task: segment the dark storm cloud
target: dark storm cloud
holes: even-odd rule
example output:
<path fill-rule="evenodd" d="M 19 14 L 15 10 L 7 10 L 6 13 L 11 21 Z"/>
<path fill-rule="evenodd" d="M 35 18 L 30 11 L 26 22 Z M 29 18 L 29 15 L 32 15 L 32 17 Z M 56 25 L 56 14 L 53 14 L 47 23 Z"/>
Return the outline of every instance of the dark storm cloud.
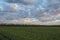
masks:
<path fill-rule="evenodd" d="M 6 0 L 6 2 L 11 3 L 19 3 L 23 1 L 19 0 Z"/>
<path fill-rule="evenodd" d="M 6 2 L 11 3 L 17 3 L 28 4 L 34 4 L 35 2 L 35 0 L 6 0 Z"/>

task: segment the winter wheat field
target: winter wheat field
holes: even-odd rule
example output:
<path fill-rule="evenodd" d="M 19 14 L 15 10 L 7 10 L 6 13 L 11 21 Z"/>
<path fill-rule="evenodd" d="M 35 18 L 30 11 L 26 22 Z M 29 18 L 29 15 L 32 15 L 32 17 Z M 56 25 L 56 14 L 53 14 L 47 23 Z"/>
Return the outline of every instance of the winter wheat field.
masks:
<path fill-rule="evenodd" d="M 39 27 L 37 26 L 38 27 L 32 26 L 0 26 L 0 40 L 60 40 L 60 27 L 56 27 L 50 26 L 52 27 L 46 26 L 48 27 L 44 26 L 46 27 L 40 26 Z"/>

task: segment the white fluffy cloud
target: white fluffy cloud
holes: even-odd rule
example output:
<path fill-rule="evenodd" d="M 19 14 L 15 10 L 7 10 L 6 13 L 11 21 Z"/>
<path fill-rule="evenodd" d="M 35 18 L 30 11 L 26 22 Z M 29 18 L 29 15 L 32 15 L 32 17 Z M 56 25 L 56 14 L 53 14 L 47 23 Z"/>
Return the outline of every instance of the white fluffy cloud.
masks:
<path fill-rule="evenodd" d="M 60 20 L 56 20 L 52 21 L 42 22 L 34 18 L 19 18 L 21 19 L 11 20 L 5 20 L 7 21 L 0 20 L 0 23 L 11 24 L 21 24 L 34 25 L 59 25 L 60 24 Z"/>
<path fill-rule="evenodd" d="M 41 23 L 38 22 L 40 21 L 34 18 L 19 18 L 21 19 L 9 20 L 4 21 L 6 22 L 3 21 L 6 25 L 7 24 L 33 24 L 37 25 Z M 1 21 L 1 22 L 2 22 L 2 21 Z"/>
<path fill-rule="evenodd" d="M 60 20 L 52 20 L 54 21 L 43 22 L 43 25 L 60 25 Z"/>
<path fill-rule="evenodd" d="M 16 11 L 18 8 L 19 7 L 18 4 L 10 4 L 9 6 L 9 10 L 12 11 Z"/>

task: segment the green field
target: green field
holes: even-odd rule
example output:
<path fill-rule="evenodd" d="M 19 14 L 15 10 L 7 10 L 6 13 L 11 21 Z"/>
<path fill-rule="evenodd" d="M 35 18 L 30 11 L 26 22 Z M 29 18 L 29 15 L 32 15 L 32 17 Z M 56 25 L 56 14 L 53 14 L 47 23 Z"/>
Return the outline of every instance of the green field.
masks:
<path fill-rule="evenodd" d="M 17 27 L 12 26 L 6 27 L 8 26 L 0 26 L 0 40 L 60 40 L 60 27 L 23 27 L 15 26 Z"/>

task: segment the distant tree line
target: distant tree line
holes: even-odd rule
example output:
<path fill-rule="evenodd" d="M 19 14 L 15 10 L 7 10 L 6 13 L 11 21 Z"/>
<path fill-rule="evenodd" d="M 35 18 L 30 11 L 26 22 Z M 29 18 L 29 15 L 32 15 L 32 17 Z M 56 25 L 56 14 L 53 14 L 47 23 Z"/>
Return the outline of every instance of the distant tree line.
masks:
<path fill-rule="evenodd" d="M 60 25 L 32 25 L 20 24 L 0 24 L 0 26 L 14 26 L 25 27 L 60 27 Z"/>

